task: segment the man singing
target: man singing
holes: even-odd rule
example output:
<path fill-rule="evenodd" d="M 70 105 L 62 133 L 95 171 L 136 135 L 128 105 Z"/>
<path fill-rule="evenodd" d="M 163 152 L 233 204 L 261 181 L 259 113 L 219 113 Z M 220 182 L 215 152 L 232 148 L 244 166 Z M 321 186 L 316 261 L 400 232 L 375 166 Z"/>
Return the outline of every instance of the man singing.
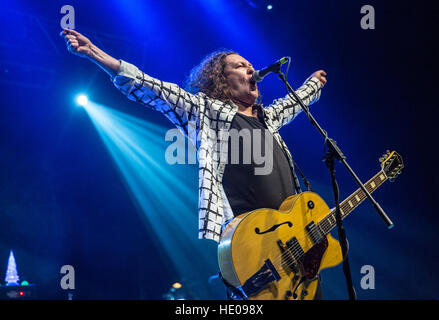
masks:
<path fill-rule="evenodd" d="M 289 150 L 278 132 L 281 127 L 291 122 L 301 110 L 299 104 L 288 96 L 274 101 L 270 106 L 265 107 L 257 103 L 259 92 L 257 84 L 251 77 L 255 71 L 251 64 L 237 53 L 230 51 L 217 51 L 207 56 L 198 66 L 193 69 L 189 77 L 188 86 L 191 90 L 185 90 L 174 84 L 161 81 L 146 74 L 133 65 L 121 60 L 117 60 L 98 48 L 86 37 L 74 30 L 65 30 L 60 34 L 65 39 L 69 51 L 76 55 L 91 60 L 109 74 L 115 86 L 130 99 L 161 112 L 196 145 L 199 163 L 199 238 L 220 241 L 223 228 L 234 216 L 260 208 L 270 208 L 277 209 L 286 198 L 301 191 Z M 273 140 L 271 151 L 272 170 L 265 174 L 256 174 L 254 169 L 258 167 L 253 158 L 248 162 L 239 161 L 235 164 L 229 161 L 222 161 L 216 156 L 218 145 L 222 143 L 220 134 L 232 130 L 255 132 L 256 129 L 263 133 L 258 142 L 262 144 L 268 139 Z M 309 105 L 318 100 L 322 88 L 326 82 L 326 73 L 322 69 L 313 73 L 296 92 L 305 104 Z M 233 153 L 243 154 L 243 142 L 234 146 L 239 150 L 234 150 L 228 145 L 228 160 Z M 254 139 L 255 135 L 250 134 L 250 139 Z"/>

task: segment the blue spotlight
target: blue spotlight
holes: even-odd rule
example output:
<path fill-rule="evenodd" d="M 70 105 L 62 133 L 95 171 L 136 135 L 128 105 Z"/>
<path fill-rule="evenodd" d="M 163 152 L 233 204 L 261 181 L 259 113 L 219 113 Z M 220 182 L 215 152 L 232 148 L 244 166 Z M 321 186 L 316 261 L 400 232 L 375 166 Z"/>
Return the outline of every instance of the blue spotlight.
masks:
<path fill-rule="evenodd" d="M 270 10 L 274 7 L 270 4 L 267 5 L 267 10 Z"/>
<path fill-rule="evenodd" d="M 82 105 L 80 106 L 84 106 L 88 103 L 88 99 L 86 95 L 82 94 L 78 96 L 77 96 L 76 100 L 77 104 Z"/>
<path fill-rule="evenodd" d="M 185 282 L 195 283 L 204 277 L 207 281 L 209 276 L 217 272 L 216 257 L 216 243 L 206 243 L 197 239 L 196 234 L 198 229 L 197 220 L 197 188 L 196 184 L 197 168 L 194 164 L 184 170 L 181 166 L 171 165 L 165 156 L 169 146 L 166 137 L 169 129 L 137 118 L 89 100 L 84 110 L 90 117 L 120 173 L 129 192 L 142 215 L 140 217 L 144 224 L 147 231 L 161 248 L 173 264 L 180 280 L 185 278 Z M 181 138 L 172 143 L 181 143 L 182 150 L 187 150 L 188 162 L 190 149 L 186 149 L 187 141 L 181 134 Z M 193 266 L 193 256 L 203 263 Z M 177 293 L 183 292 L 180 288 L 177 292 L 171 292 L 176 300 Z M 179 284 L 174 284 L 176 290 Z M 211 290 L 207 286 L 205 290 Z"/>

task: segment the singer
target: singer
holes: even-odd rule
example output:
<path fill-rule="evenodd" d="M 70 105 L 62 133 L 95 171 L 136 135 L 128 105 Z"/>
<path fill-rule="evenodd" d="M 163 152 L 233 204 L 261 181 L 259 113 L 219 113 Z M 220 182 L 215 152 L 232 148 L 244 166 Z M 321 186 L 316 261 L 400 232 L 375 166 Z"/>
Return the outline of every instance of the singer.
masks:
<path fill-rule="evenodd" d="M 196 141 L 199 163 L 199 238 L 220 241 L 222 231 L 228 222 L 238 215 L 260 208 L 269 208 L 278 209 L 283 200 L 289 196 L 301 192 L 300 185 L 295 172 L 292 157 L 278 130 L 293 120 L 301 110 L 299 104 L 288 96 L 276 100 L 266 108 L 260 104 L 260 94 L 256 80 L 253 76 L 255 72 L 252 64 L 235 52 L 220 50 L 209 55 L 191 71 L 185 88 L 153 78 L 130 63 L 112 57 L 94 45 L 88 38 L 74 30 L 63 30 L 60 35 L 65 39 L 69 52 L 92 61 L 109 74 L 114 85 L 128 98 L 154 110 L 161 112 L 191 140 L 191 129 L 195 129 L 200 141 Z M 254 145 L 259 142 L 263 150 L 268 140 L 274 141 L 271 148 L 265 150 L 271 153 L 273 168 L 268 174 L 256 175 L 254 169 L 260 165 L 252 155 L 250 163 L 240 160 L 236 163 L 219 161 L 215 155 L 219 131 L 229 131 L 233 129 L 242 132 L 250 132 L 250 139 L 234 145 L 235 150 L 228 144 L 229 157 L 235 153 L 243 156 L 246 144 Z M 313 73 L 296 92 L 307 106 L 317 101 L 327 80 L 325 71 L 320 70 Z M 229 287 L 229 298 L 240 299 L 239 295 Z M 210 130 L 215 130 L 217 134 L 212 135 Z M 190 128 L 190 123 L 195 124 L 194 128 Z M 315 298 L 319 298 L 321 294 L 316 294 Z"/>

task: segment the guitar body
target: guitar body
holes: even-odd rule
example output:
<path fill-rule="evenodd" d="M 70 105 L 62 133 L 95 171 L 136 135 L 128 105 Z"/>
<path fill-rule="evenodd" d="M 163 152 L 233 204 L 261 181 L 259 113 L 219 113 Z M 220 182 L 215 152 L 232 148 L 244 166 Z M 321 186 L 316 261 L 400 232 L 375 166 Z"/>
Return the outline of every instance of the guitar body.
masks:
<path fill-rule="evenodd" d="M 329 213 L 330 209 L 320 196 L 312 192 L 305 192 L 288 197 L 277 210 L 269 209 L 260 209 L 235 217 L 224 229 L 218 249 L 219 266 L 223 277 L 227 282 L 236 288 L 242 288 L 250 300 L 312 300 L 316 293 L 319 273 L 323 269 L 337 265 L 342 262 L 342 257 L 340 245 L 330 234 L 322 236 L 318 241 L 313 241 L 312 236 L 315 231 L 307 229 L 312 223 L 316 224 Z"/>
<path fill-rule="evenodd" d="M 260 209 L 239 215 L 230 222 L 223 231 L 218 249 L 218 257 L 220 269 L 224 280 L 236 289 L 240 291 L 244 298 L 258 300 L 312 300 L 315 296 L 318 283 L 319 274 L 322 269 L 338 265 L 342 262 L 342 254 L 340 244 L 330 234 L 331 229 L 336 226 L 336 217 L 335 210 L 331 210 L 320 196 L 312 192 L 304 192 L 289 197 L 283 202 L 278 210 L 270 209 Z M 395 151 L 387 151 L 380 160 L 382 169 L 363 186 L 370 193 L 374 191 L 387 180 L 393 181 L 400 173 L 404 166 L 401 156 Z M 367 198 L 365 192 L 360 188 L 340 203 L 340 215 L 342 220 Z"/>

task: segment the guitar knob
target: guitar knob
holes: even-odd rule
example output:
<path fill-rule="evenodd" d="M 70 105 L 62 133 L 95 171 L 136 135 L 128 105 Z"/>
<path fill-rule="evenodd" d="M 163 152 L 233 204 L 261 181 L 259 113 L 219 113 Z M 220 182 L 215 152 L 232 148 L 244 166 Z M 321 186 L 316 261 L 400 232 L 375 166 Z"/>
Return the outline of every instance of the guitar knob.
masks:
<path fill-rule="evenodd" d="M 308 295 L 308 291 L 304 289 L 301 294 L 301 299 L 302 299 Z"/>

